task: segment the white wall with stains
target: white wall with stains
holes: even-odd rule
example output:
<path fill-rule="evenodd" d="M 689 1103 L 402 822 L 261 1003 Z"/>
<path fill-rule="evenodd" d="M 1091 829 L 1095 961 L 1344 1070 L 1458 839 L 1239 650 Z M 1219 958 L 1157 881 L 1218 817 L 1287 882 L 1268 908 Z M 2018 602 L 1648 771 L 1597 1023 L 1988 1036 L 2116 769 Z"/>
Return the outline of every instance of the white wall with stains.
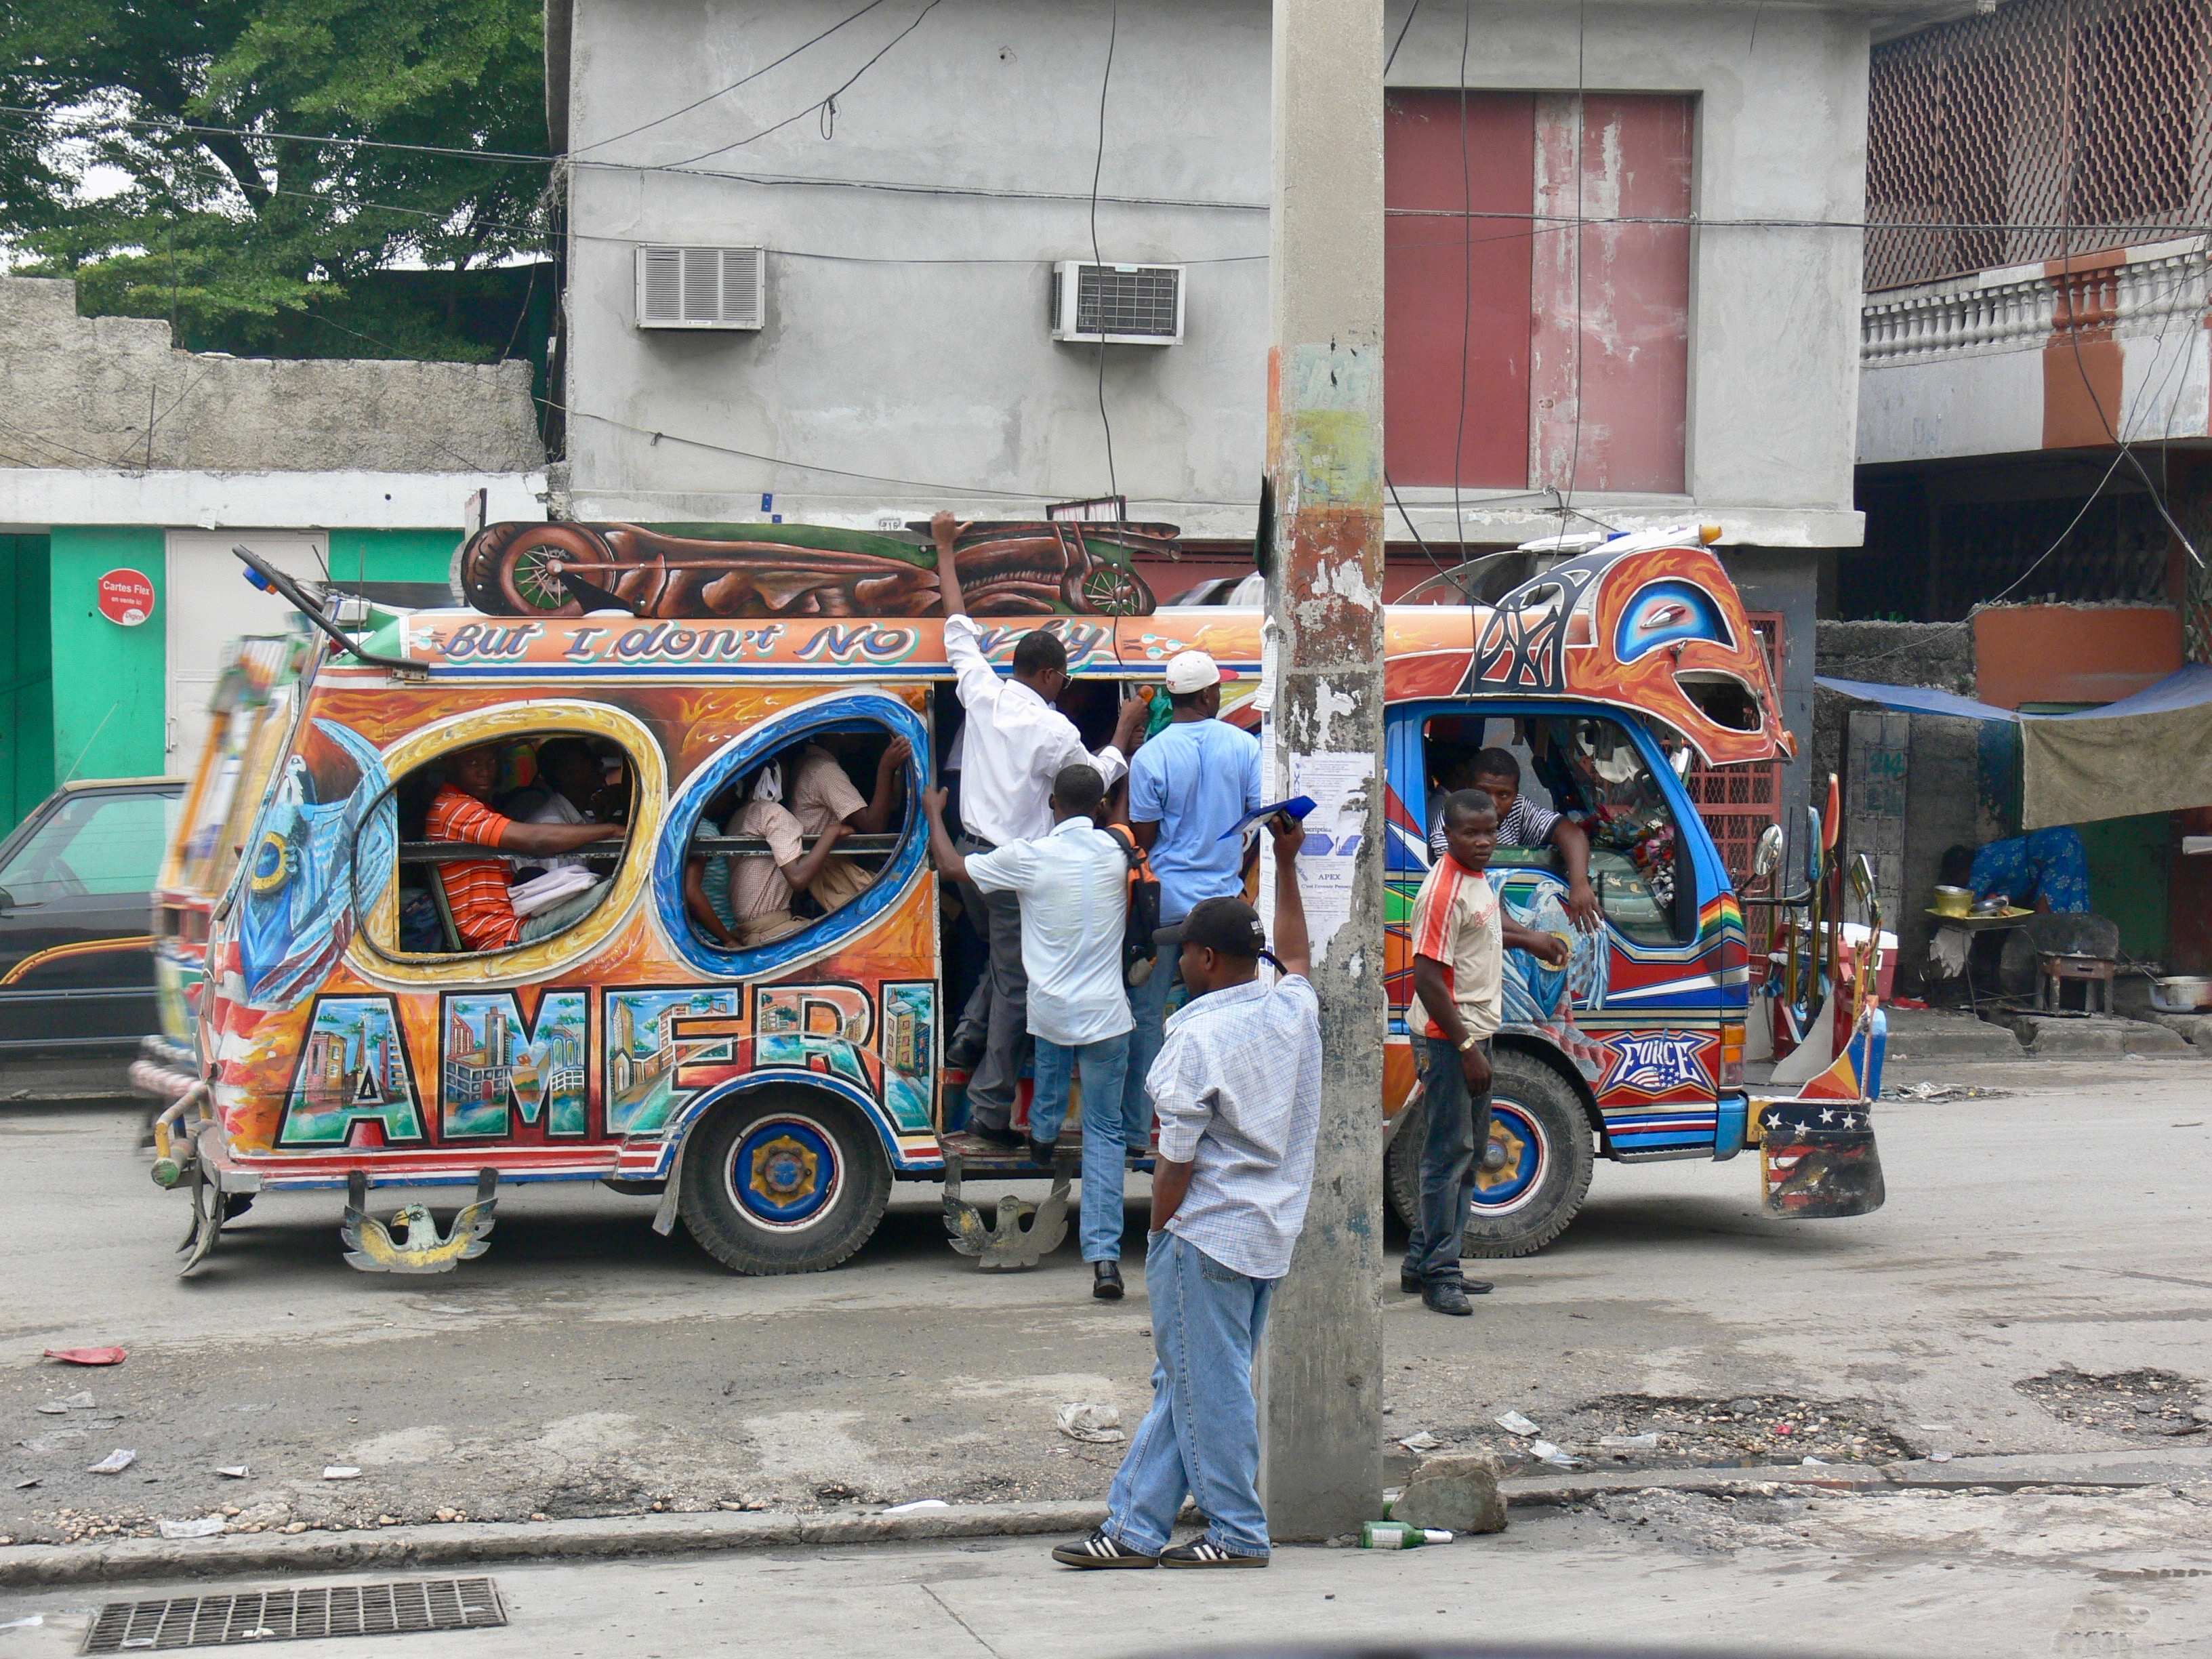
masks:
<path fill-rule="evenodd" d="M 1190 264 L 1182 344 L 1108 349 L 1103 385 L 1115 441 L 1109 471 L 1100 418 L 1098 351 L 1048 338 L 1046 288 L 1053 259 L 1087 257 L 1109 0 L 943 0 L 825 111 L 755 137 L 817 102 L 921 15 L 928 0 L 893 0 L 726 96 L 708 98 L 846 15 L 847 0 L 574 0 L 567 402 L 574 511 L 666 521 L 757 516 L 764 492 L 787 517 L 869 525 L 966 499 L 979 517 L 1121 487 L 1139 514 L 1181 523 L 1190 538 L 1249 536 L 1262 461 L 1267 316 L 1269 8 L 1265 0 L 1120 0 L 1097 226 L 1105 258 Z M 1487 88 L 1678 92 L 1698 99 L 1691 295 L 1686 495 L 1577 495 L 1577 505 L 1614 523 L 1719 520 L 1731 542 L 1790 549 L 1856 545 L 1862 525 L 1852 507 L 1869 21 L 1856 8 L 1477 4 L 1468 17 L 1468 84 Z M 634 327 L 634 248 L 644 242 L 767 246 L 768 325 L 757 333 L 653 332 Z M 1431 0 L 1399 46 L 1391 85 L 1451 87 L 1459 80 L 1462 12 Z M 1546 503 L 1468 491 L 1468 537 L 1496 544 L 1557 528 Z M 1425 533 L 1451 535 L 1449 490 L 1408 498 Z M 1817 228 L 1722 222 L 1832 221 Z"/>

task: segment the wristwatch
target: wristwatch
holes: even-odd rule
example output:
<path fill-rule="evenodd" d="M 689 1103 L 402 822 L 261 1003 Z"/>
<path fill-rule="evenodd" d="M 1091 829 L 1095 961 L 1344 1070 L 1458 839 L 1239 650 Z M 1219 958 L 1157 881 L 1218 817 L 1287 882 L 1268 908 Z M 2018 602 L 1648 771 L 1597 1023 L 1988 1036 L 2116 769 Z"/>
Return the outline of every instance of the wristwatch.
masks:
<path fill-rule="evenodd" d="M 1457 1045 L 1462 1052 L 1470 1051 L 1477 1048 L 1482 1040 L 1479 1036 L 1470 1033 Z"/>

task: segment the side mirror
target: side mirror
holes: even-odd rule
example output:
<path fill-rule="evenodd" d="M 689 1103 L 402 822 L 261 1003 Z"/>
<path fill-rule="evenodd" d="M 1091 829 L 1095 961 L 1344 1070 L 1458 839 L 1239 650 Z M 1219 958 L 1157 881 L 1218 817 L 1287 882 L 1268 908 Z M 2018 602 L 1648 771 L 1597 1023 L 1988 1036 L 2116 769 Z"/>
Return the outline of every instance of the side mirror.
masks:
<path fill-rule="evenodd" d="M 1784 850 L 1784 833 L 1779 823 L 1767 825 L 1757 838 L 1752 855 L 1751 872 L 1754 878 L 1770 878 L 1780 866 Z"/>
<path fill-rule="evenodd" d="M 3 916 L 11 912 L 15 907 L 15 902 L 13 895 L 7 889 L 0 888 L 0 916 Z"/>
<path fill-rule="evenodd" d="M 1862 905 L 1871 919 L 1878 909 L 1878 900 L 1875 868 L 1869 855 L 1861 852 L 1853 857 L 1850 868 L 1851 883 Z"/>

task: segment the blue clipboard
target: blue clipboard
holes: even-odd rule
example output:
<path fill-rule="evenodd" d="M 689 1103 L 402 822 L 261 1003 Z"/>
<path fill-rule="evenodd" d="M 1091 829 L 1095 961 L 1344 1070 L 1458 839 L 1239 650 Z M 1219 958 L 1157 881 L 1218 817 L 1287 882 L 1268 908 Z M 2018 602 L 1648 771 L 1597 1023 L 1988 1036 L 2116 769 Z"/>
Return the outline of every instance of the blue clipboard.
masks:
<path fill-rule="evenodd" d="M 1297 795 L 1276 803 L 1263 805 L 1248 813 L 1219 836 L 1218 841 L 1242 836 L 1246 830 L 1278 814 L 1283 814 L 1300 822 L 1315 809 L 1316 803 L 1310 796 Z"/>

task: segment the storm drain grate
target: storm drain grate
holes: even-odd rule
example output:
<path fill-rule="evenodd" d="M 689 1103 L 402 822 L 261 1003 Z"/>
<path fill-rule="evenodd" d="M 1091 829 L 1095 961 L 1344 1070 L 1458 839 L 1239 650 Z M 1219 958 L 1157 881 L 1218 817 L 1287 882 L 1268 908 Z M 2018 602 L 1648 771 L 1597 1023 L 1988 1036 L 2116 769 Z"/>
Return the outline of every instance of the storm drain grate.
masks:
<path fill-rule="evenodd" d="M 350 1636 L 390 1635 L 498 1626 L 507 1623 L 502 1604 L 489 1577 L 433 1579 L 183 1597 L 103 1605 L 82 1651 L 88 1654 L 118 1654 Z"/>

